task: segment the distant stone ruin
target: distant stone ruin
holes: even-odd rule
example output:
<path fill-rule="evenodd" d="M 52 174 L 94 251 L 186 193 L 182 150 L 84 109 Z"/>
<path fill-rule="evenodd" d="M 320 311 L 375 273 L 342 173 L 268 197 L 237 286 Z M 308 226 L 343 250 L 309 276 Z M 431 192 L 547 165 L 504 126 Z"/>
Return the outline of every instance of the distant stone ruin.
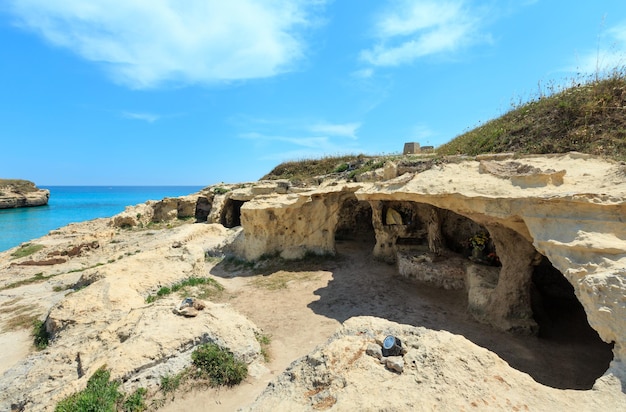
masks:
<path fill-rule="evenodd" d="M 419 143 L 415 142 L 408 142 L 404 144 L 404 148 L 403 153 L 404 155 L 411 154 L 417 154 L 421 152 L 420 145 Z"/>

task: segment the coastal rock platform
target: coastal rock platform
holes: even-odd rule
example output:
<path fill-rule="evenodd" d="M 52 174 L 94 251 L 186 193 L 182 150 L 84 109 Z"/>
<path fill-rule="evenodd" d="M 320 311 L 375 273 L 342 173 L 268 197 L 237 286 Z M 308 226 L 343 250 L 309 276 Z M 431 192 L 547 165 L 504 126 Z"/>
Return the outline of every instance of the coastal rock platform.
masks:
<path fill-rule="evenodd" d="M 416 172 L 401 173 L 389 163 L 374 181 L 356 182 L 331 177 L 309 186 L 282 181 L 214 185 L 192 195 L 133 206 L 115 217 L 68 225 L 0 255 L 0 341 L 5 349 L 0 359 L 0 410 L 52 411 L 59 400 L 85 387 L 90 375 L 105 365 L 127 394 L 143 386 L 160 410 L 301 410 L 408 409 L 626 410 L 626 278 L 624 267 L 626 256 L 626 168 L 618 163 L 573 153 L 564 155 L 494 159 L 461 158 L 427 163 Z M 171 397 L 161 395 L 161 378 L 175 375 L 190 364 L 190 353 L 199 343 L 217 342 L 248 364 L 249 377 L 234 388 L 194 388 Z M 404 351 L 397 356 L 379 358 L 377 348 L 388 334 L 401 339 Z M 203 278 L 220 285 L 210 292 L 194 289 L 171 293 L 173 286 L 192 278 Z M 50 343 L 37 351 L 29 334 L 33 319 L 43 322 Z M 200 298 L 205 306 L 192 317 L 180 316 L 175 311 L 188 296 Z M 270 342 L 264 349 L 258 336 L 266 336 Z"/>

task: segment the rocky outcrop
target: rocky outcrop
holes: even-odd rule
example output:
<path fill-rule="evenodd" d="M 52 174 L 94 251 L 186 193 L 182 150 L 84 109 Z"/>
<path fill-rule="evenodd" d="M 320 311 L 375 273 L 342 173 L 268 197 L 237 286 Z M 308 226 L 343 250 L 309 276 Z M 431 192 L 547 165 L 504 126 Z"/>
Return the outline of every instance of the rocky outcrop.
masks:
<path fill-rule="evenodd" d="M 68 394 L 83 387 L 91 373 L 105 363 L 129 391 L 138 386 L 158 385 L 158 377 L 175 373 L 188 364 L 193 346 L 210 340 L 227 346 L 239 357 L 258 368 L 260 350 L 254 325 L 225 305 L 203 300 L 202 309 L 183 304 L 179 295 L 148 303 L 146 298 L 164 287 L 205 272 L 210 257 L 231 254 L 252 261 L 271 255 L 294 260 L 313 254 L 334 254 L 339 240 L 354 239 L 401 276 L 436 287 L 465 291 L 468 312 L 479 321 L 513 333 L 537 333 L 535 283 L 539 268 L 547 265 L 568 282 L 583 307 L 589 323 L 606 343 L 613 343 L 613 361 L 590 395 L 580 396 L 572 390 L 559 397 L 559 407 L 623 409 L 624 397 L 618 386 L 626 384 L 626 224 L 625 166 L 578 154 L 516 158 L 502 156 L 429 160 L 412 164 L 390 163 L 360 181 L 327 180 L 312 186 L 296 186 L 284 180 L 208 187 L 197 194 L 131 206 L 114 218 L 66 226 L 38 241 L 44 247 L 29 257 L 0 261 L 0 288 L 22 285 L 19 296 L 0 296 L 9 308 L 17 304 L 36 308 L 53 340 L 49 348 L 24 358 L 3 373 L 0 407 L 11 402 L 37 411 Z M 546 409 L 551 405 L 553 392 L 520 372 L 505 382 L 500 373 L 505 363 L 494 354 L 472 345 L 461 336 L 367 318 L 351 320 L 323 347 L 295 363 L 269 387 L 250 410 L 353 409 L 467 409 L 479 406 L 488 409 Z M 407 351 L 397 356 L 384 356 L 378 349 L 386 333 L 399 337 Z M 533 400 L 529 400 L 513 387 L 532 388 Z M 470 383 L 477 377 L 490 382 L 478 388 Z M 399 387 L 403 396 L 385 396 Z M 38 289 L 30 283 L 47 281 Z M 452 387 L 461 396 L 449 396 Z M 496 392 L 479 392 L 488 386 Z"/>
<path fill-rule="evenodd" d="M 46 348 L 21 360 L 0 375 L 0 410 L 26 410 L 31 411 L 54 410 L 54 405 L 62 398 L 84 388 L 90 376 L 104 364 L 111 371 L 111 377 L 123 383 L 124 391 L 131 393 L 136 387 L 157 388 L 162 376 L 173 376 L 191 364 L 191 353 L 198 344 L 212 342 L 227 348 L 253 368 L 263 368 L 259 344 L 255 337 L 259 332 L 253 323 L 226 304 L 190 298 L 189 302 L 175 293 L 150 301 L 145 299 L 162 288 L 192 277 L 205 277 L 205 250 L 220 246 L 215 243 L 229 237 L 232 232 L 220 225 L 186 225 L 162 230 L 161 236 L 145 236 L 148 232 L 111 229 L 106 218 L 94 221 L 71 225 L 39 240 L 44 248 L 32 255 L 32 260 L 38 261 L 57 251 L 69 258 L 42 276 L 41 269 L 25 267 L 18 273 L 3 261 L 0 269 L 4 274 L 8 269 L 13 276 L 0 278 L 0 288 L 9 288 L 11 299 L 3 299 L 3 317 L 12 304 L 22 309 L 31 307 L 43 320 L 51 343 Z M 26 279 L 24 289 L 16 289 L 11 283 Z M 61 239 L 74 241 L 78 248 L 69 248 Z M 50 283 L 28 282 L 34 279 L 49 279 Z M 82 246 L 97 244 L 98 248 Z M 53 302 L 51 307 L 45 307 L 47 302 Z"/>
<path fill-rule="evenodd" d="M 626 379 L 626 308 L 624 301 L 626 287 L 626 225 L 623 221 L 626 211 L 626 183 L 623 178 L 623 165 L 574 153 L 565 155 L 537 156 L 517 159 L 513 165 L 508 158 L 433 163 L 427 171 L 394 177 L 393 168 L 384 170 L 388 180 L 374 183 L 353 183 L 327 182 L 310 191 L 255 197 L 240 207 L 243 231 L 235 249 L 245 259 L 256 259 L 264 255 L 278 254 L 286 258 L 299 258 L 308 253 L 334 253 L 336 232 L 342 224 L 339 219 L 343 205 L 370 204 L 371 229 L 376 242 L 371 253 L 391 263 L 398 261 L 398 242 L 428 245 L 434 255 L 441 254 L 441 246 L 466 256 L 470 253 L 466 240 L 479 230 L 488 233 L 492 249 L 501 265 L 496 284 L 473 279 L 465 283 L 480 288 L 468 293 L 470 310 L 480 320 L 501 329 L 524 333 L 535 333 L 537 329 L 531 306 L 531 274 L 543 255 L 568 279 L 585 309 L 589 323 L 605 342 L 614 342 L 614 359 L 610 371 Z M 526 179 L 524 184 L 510 176 Z M 434 246 L 430 238 L 442 241 Z M 451 282 L 430 280 L 445 285 Z M 489 161 L 487 171 L 484 160 Z"/>
<path fill-rule="evenodd" d="M 47 204 L 49 199 L 50 193 L 48 189 L 39 189 L 31 182 L 23 180 L 16 180 L 0 179 L 0 209 L 42 206 Z"/>
<path fill-rule="evenodd" d="M 241 409 L 248 412 L 259 411 L 371 410 L 399 411 L 410 410 L 483 410 L 490 411 L 513 410 L 621 410 L 626 408 L 626 398 L 614 387 L 620 383 L 614 378 L 601 378 L 592 391 L 560 391 L 539 384 L 526 374 L 518 371 L 509 372 L 509 365 L 495 354 L 477 346 L 463 337 L 446 332 L 404 325 L 373 317 L 355 317 L 345 322 L 343 327 L 326 343 L 304 357 L 294 361 L 285 372 L 270 383 L 262 395 L 251 406 Z M 383 356 L 381 349 L 382 342 L 389 334 L 400 340 L 404 352 L 397 356 Z"/>

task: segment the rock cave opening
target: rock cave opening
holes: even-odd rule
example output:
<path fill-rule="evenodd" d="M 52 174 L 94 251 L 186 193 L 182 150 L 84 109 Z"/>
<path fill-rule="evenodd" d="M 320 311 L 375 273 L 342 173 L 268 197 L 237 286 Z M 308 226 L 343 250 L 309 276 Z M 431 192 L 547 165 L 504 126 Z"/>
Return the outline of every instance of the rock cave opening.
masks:
<path fill-rule="evenodd" d="M 227 228 L 231 228 L 236 227 L 241 225 L 241 207 L 246 201 L 230 199 L 230 198 L 225 201 L 220 218 L 220 222 L 223 226 Z"/>
<path fill-rule="evenodd" d="M 206 197 L 199 197 L 196 202 L 195 215 L 196 223 L 202 223 L 208 221 L 208 217 L 211 211 L 212 205 L 211 201 Z"/>
<path fill-rule="evenodd" d="M 375 249 L 389 262 L 390 249 L 394 249 L 393 259 L 401 276 L 444 289 L 463 289 L 467 292 L 468 310 L 477 319 L 502 330 L 536 332 L 538 344 L 558 347 L 564 361 L 572 365 L 560 371 L 546 371 L 544 376 L 533 376 L 538 380 L 548 384 L 557 381 L 553 376 L 560 373 L 568 375 L 567 389 L 590 389 L 597 378 L 604 374 L 613 358 L 613 345 L 603 342 L 588 322 L 584 309 L 574 293 L 574 288 L 546 257 L 541 256 L 531 243 L 512 230 L 496 225 L 485 225 L 449 210 L 415 202 L 384 201 L 371 203 L 379 223 L 374 222 L 378 242 Z M 442 252 L 437 255 L 433 250 L 430 237 L 433 231 L 440 233 Z M 505 264 L 500 261 L 498 252 L 502 253 Z M 525 322 L 528 313 L 533 319 Z M 585 362 L 578 361 L 582 355 Z M 439 228 L 433 229 L 433 223 Z M 511 304 L 505 302 L 514 299 Z"/>
<path fill-rule="evenodd" d="M 369 202 L 356 200 L 356 197 L 350 197 L 344 200 L 339 211 L 338 220 L 335 232 L 335 241 L 360 241 L 360 242 L 373 245 L 375 242 L 375 235 L 374 228 L 372 224 L 372 210 Z"/>
<path fill-rule="evenodd" d="M 538 338 L 544 340 L 566 345 L 576 345 L 585 346 L 588 358 L 588 373 L 593 375 L 593 381 L 602 375 L 608 368 L 613 358 L 613 345 L 602 341 L 598 334 L 589 324 L 585 310 L 575 294 L 574 288 L 559 270 L 554 267 L 546 257 L 542 256 L 541 262 L 535 266 L 532 277 L 531 301 L 533 316 L 539 327 Z"/>

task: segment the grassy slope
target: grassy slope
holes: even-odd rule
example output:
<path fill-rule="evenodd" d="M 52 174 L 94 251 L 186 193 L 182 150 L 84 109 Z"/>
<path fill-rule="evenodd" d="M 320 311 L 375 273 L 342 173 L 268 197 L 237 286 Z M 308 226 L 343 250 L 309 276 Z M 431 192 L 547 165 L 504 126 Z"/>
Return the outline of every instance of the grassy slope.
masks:
<path fill-rule="evenodd" d="M 624 161 L 626 157 L 626 68 L 612 72 L 609 76 L 576 84 L 569 88 L 546 97 L 541 97 L 519 106 L 502 116 L 463 134 L 436 149 L 438 156 L 446 155 L 514 152 L 524 154 L 562 153 L 576 151 Z M 384 161 L 391 158 L 398 160 L 401 156 L 372 157 L 351 155 L 339 157 L 328 157 L 321 159 L 286 162 L 279 165 L 262 179 L 278 179 L 305 180 L 313 177 L 343 172 L 346 168 L 354 174 L 380 167 Z"/>
<path fill-rule="evenodd" d="M 618 160 L 626 160 L 626 74 L 623 70 L 614 72 L 608 77 L 579 84 L 547 97 L 539 98 L 518 107 L 502 116 L 463 134 L 437 149 L 437 153 L 441 155 L 513 152 L 528 154 L 560 153 L 575 151 L 602 156 Z"/>

